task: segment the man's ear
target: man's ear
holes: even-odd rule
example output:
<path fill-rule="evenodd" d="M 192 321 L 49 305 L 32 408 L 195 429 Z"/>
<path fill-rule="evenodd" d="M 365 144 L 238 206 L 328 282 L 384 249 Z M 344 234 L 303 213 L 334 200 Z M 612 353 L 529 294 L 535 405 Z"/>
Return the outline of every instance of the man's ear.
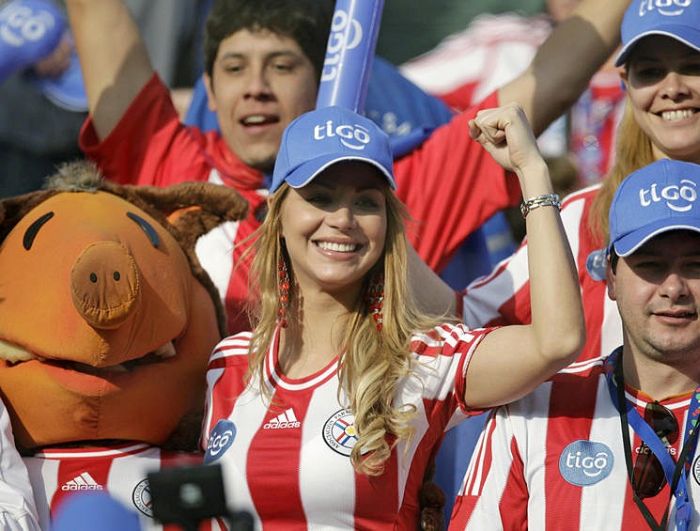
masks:
<path fill-rule="evenodd" d="M 610 258 L 609 260 L 608 258 L 606 266 L 606 278 L 607 290 L 608 296 L 611 300 L 616 301 L 616 284 L 615 286 L 616 278 L 616 274 L 613 270 Z"/>
<path fill-rule="evenodd" d="M 216 102 L 212 85 L 213 81 L 211 77 L 208 73 L 204 73 L 203 76 L 204 86 L 206 90 L 207 98 L 208 103 L 207 104 L 209 110 L 213 112 L 217 112 Z"/>

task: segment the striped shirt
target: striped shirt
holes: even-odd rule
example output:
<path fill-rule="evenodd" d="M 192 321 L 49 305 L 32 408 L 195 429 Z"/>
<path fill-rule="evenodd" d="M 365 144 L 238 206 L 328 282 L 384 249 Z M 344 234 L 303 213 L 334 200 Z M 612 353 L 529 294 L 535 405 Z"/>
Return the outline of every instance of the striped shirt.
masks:
<path fill-rule="evenodd" d="M 516 78 L 530 65 L 538 49 L 552 31 L 552 20 L 545 15 L 523 16 L 513 13 L 479 15 L 462 31 L 448 36 L 435 48 L 402 65 L 401 72 L 425 91 L 440 98 L 449 106 L 458 110 L 467 109 L 481 101 L 489 94 Z M 624 106 L 625 94 L 621 87 L 617 70 L 603 68 L 592 77 L 588 88 L 574 105 L 565 119 L 556 120 L 538 139 L 538 144 L 544 156 L 561 156 L 570 150 L 579 172 L 579 187 L 599 182 L 609 169 L 614 157 L 614 137 Z"/>
<path fill-rule="evenodd" d="M 139 515 L 143 531 L 158 531 L 165 529 L 153 519 L 150 490 L 146 477 L 147 473 L 167 467 L 202 464 L 202 454 L 171 452 L 141 442 L 103 447 L 79 448 L 49 448 L 24 459 L 30 477 L 39 514 L 41 529 L 49 529 L 49 523 L 57 508 L 65 497 L 78 492 L 104 491 Z M 167 525 L 166 529 L 176 529 Z"/>
<path fill-rule="evenodd" d="M 418 494 L 427 465 L 436 450 L 453 415 L 462 418 L 465 370 L 472 353 L 488 330 L 469 331 L 462 325 L 442 325 L 427 333 L 414 336 L 411 349 L 415 364 L 411 376 L 399 381 L 394 403 L 415 406 L 416 414 L 412 421 L 414 436 L 409 440 L 401 440 L 393 450 L 382 475 L 375 477 L 357 474 L 348 458 L 356 438 L 353 413 L 348 409 L 343 393 L 339 398 L 338 358 L 316 373 L 301 379 L 289 379 L 279 371 L 277 336 L 265 357 L 265 379 L 272 393 L 271 401 L 262 400 L 256 377 L 247 384 L 244 379 L 248 366 L 249 332 L 233 336 L 221 342 L 212 355 L 207 376 L 208 381 L 207 410 L 203 446 L 207 448 L 207 461 L 219 461 L 224 469 L 227 495 L 233 508 L 249 510 L 264 529 L 374 529 L 415 529 L 419 516 Z"/>
<path fill-rule="evenodd" d="M 9 414 L 4 404 L 0 400 L 0 528 L 4 531 L 36 531 L 40 529 L 31 485 L 27 470 L 15 446 Z M 46 529 L 42 525 L 41 529 Z"/>
<path fill-rule="evenodd" d="M 495 14 L 484 14 L 477 17 L 462 31 L 449 35 L 433 49 L 401 65 L 400 70 L 406 77 L 429 93 L 439 97 L 452 107 L 460 110 L 465 109 L 482 100 L 489 94 L 514 79 L 528 67 L 538 48 L 551 32 L 552 26 L 551 20 L 545 16 L 524 17 L 513 13 Z"/>
<path fill-rule="evenodd" d="M 611 400 L 603 369 L 603 359 L 575 363 L 522 399 L 494 411 L 477 445 L 453 510 L 450 529 L 489 530 L 507 529 L 628 530 L 648 529 L 648 525 L 634 501 L 628 479 L 619 415 Z M 691 393 L 661 401 L 677 418 L 680 435 L 668 451 L 675 460 L 680 451 Z M 700 505 L 700 461 L 695 457 L 688 478 L 688 487 L 695 510 L 690 528 L 697 529 L 700 524 L 697 509 Z M 658 495 L 643 500 L 658 522 L 669 504 L 670 489 L 667 483 Z M 627 387 L 627 398 L 643 416 L 645 405 L 652 399 L 638 391 Z M 641 440 L 629 427 L 633 455 L 640 452 Z M 672 506 L 668 522 L 674 522 Z"/>

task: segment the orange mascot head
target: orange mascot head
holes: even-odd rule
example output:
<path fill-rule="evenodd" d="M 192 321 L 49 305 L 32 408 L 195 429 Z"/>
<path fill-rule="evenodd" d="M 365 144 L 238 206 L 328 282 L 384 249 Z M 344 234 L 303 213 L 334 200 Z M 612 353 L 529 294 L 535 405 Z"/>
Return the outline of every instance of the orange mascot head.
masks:
<path fill-rule="evenodd" d="M 66 166 L 51 180 L 49 189 L 0 202 L 0 393 L 11 414 L 17 446 L 27 450 L 69 442 L 131 440 L 161 445 L 172 439 L 185 419 L 195 416 L 203 410 L 204 374 L 209 353 L 223 333 L 223 314 L 216 290 L 194 256 L 195 239 L 223 221 L 240 219 L 245 214 L 246 202 L 230 189 L 202 183 L 187 183 L 164 189 L 119 186 L 102 181 L 93 166 L 79 163 Z"/>

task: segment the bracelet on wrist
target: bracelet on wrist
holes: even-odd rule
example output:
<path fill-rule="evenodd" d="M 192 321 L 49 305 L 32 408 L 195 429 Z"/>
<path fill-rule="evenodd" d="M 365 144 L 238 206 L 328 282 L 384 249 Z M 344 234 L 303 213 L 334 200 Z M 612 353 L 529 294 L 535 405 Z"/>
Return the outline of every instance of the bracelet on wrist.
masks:
<path fill-rule="evenodd" d="M 560 210 L 561 206 L 559 194 L 551 194 L 545 194 L 539 195 L 521 202 L 520 208 L 523 218 L 526 218 L 529 212 L 540 207 L 549 206 L 553 206 Z"/>

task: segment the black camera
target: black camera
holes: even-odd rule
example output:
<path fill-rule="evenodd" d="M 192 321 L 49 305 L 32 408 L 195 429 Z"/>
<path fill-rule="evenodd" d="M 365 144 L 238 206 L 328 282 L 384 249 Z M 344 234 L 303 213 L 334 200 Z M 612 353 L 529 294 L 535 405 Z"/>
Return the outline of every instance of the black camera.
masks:
<path fill-rule="evenodd" d="M 151 493 L 153 516 L 163 524 L 178 524 L 187 531 L 197 531 L 202 521 L 214 518 L 221 518 L 225 520 L 232 531 L 253 531 L 253 520 L 250 514 L 245 512 L 231 512 L 227 506 L 222 470 L 219 464 L 189 467 L 167 468 L 147 475 Z"/>

